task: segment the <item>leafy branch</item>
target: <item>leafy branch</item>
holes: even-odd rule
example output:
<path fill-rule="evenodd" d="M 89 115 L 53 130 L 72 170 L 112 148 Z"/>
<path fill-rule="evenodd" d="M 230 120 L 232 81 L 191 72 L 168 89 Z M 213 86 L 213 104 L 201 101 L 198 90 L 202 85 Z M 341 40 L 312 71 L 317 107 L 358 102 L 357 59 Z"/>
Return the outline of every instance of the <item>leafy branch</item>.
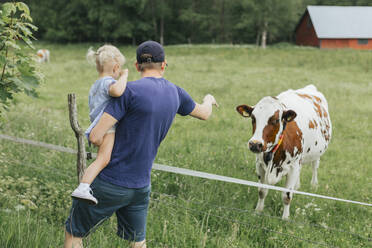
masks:
<path fill-rule="evenodd" d="M 13 99 L 13 94 L 20 92 L 24 92 L 28 95 L 33 96 L 37 96 L 36 89 L 42 80 L 43 76 L 37 69 L 35 61 L 31 52 L 34 48 L 31 41 L 36 38 L 31 34 L 38 29 L 32 24 L 32 20 L 28 6 L 22 2 L 8 2 L 0 5 L 0 67 L 1 71 L 0 84 L 0 111 L 7 108 Z"/>

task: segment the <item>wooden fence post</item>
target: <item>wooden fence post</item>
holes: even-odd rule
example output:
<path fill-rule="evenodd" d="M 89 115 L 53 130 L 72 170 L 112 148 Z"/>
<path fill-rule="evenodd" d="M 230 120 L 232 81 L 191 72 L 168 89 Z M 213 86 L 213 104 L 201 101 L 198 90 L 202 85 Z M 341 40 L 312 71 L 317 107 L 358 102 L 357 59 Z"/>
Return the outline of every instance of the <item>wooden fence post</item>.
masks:
<path fill-rule="evenodd" d="M 73 130 L 77 139 L 78 146 L 77 159 L 77 171 L 78 181 L 79 183 L 84 173 L 86 166 L 86 154 L 84 136 L 84 132 L 80 126 L 78 122 L 77 114 L 77 110 L 75 94 L 71 92 L 68 96 L 69 116 L 71 127 Z"/>

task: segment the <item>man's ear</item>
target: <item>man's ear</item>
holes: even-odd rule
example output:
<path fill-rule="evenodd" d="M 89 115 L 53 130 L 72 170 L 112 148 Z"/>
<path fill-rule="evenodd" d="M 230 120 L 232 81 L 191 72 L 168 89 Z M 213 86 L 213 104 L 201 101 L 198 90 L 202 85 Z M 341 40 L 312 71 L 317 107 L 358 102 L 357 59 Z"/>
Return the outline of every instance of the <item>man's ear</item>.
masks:
<path fill-rule="evenodd" d="M 167 61 L 165 59 L 163 63 L 162 61 L 161 70 L 164 70 L 167 65 Z"/>
<path fill-rule="evenodd" d="M 287 122 L 290 122 L 294 120 L 297 115 L 295 111 L 291 110 L 287 110 L 283 112 L 282 119 L 283 120 Z"/>
<path fill-rule="evenodd" d="M 138 72 L 140 72 L 139 65 L 138 67 L 138 62 L 135 62 L 135 66 Z"/>
<path fill-rule="evenodd" d="M 237 112 L 238 112 L 244 117 L 251 117 L 252 112 L 254 109 L 255 108 L 245 105 L 240 105 L 236 107 Z"/>

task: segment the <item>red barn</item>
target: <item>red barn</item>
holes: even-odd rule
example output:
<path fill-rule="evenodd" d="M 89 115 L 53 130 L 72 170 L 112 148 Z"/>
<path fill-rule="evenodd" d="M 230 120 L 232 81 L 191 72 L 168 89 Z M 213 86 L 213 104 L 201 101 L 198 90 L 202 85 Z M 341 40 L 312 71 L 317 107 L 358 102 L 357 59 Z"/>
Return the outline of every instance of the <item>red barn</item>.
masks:
<path fill-rule="evenodd" d="M 343 48 L 366 49 L 372 49 L 372 7 L 351 7 L 347 6 L 343 7 L 339 6 L 308 6 L 305 12 L 301 18 L 295 30 L 296 44 L 306 46 L 315 46 L 321 48 Z"/>

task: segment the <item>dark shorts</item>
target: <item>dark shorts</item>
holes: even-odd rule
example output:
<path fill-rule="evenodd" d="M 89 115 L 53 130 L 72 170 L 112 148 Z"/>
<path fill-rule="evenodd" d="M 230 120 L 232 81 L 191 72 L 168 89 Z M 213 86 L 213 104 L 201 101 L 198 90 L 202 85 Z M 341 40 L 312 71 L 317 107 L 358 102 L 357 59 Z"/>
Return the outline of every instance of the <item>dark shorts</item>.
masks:
<path fill-rule="evenodd" d="M 112 184 L 97 177 L 94 181 L 91 186 L 94 195 L 98 201 L 98 205 L 90 205 L 83 201 L 73 200 L 73 201 L 69 216 L 65 223 L 66 231 L 76 237 L 84 237 L 88 235 L 91 230 L 102 223 L 116 212 L 118 227 L 117 234 L 118 236 L 127 240 L 138 242 L 144 240 L 146 235 L 146 220 L 151 188 L 151 186 L 138 189 L 132 189 Z"/>

